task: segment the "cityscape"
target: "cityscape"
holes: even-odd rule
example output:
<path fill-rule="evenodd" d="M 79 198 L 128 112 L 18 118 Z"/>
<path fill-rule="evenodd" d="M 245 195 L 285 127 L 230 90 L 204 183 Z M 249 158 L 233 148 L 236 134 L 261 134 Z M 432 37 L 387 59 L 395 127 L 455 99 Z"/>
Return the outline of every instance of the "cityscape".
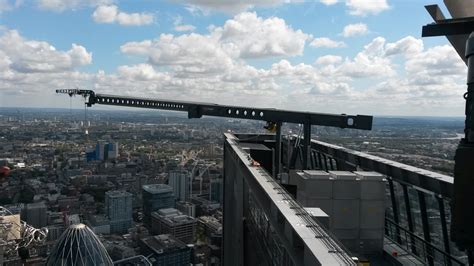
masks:
<path fill-rule="evenodd" d="M 84 110 L 73 110 L 2 108 L 0 112 L 2 165 L 10 167 L 10 174 L 2 179 L 0 204 L 14 214 L 21 214 L 22 220 L 36 228 L 47 228 L 48 235 L 45 241 L 29 249 L 25 257 L 5 248 L 3 259 L 8 266 L 25 260 L 29 265 L 44 264 L 56 243 L 71 224 L 85 224 L 98 237 L 113 262 L 144 255 L 153 265 L 178 265 L 193 264 L 220 265 L 223 229 L 223 132 L 267 134 L 262 123 L 242 120 L 210 118 L 191 120 L 176 112 L 153 112 L 89 111 L 88 120 L 84 120 Z M 325 127 L 316 127 L 311 137 L 330 142 L 336 136 L 343 147 L 358 147 L 360 151 L 395 160 L 406 160 L 416 167 L 449 173 L 454 165 L 453 156 L 463 125 L 462 118 L 431 118 L 375 117 L 373 131 L 341 130 Z M 171 263 L 158 255 L 168 250 L 176 262 Z M 287 134 L 299 131 L 296 124 L 285 129 Z M 421 121 L 425 126 L 421 129 L 415 126 Z M 444 161 L 445 169 L 436 168 Z M 408 158 L 398 157 L 405 154 L 413 154 Z M 420 144 L 414 150 L 413 143 Z M 396 142 L 396 150 L 391 146 Z"/>
<path fill-rule="evenodd" d="M 117 0 L 0 0 L 0 266 L 202 266 L 411 265 L 447 266 L 474 265 L 474 163 L 474 1 L 459 0 L 426 0 L 409 2 L 401 0 L 228 0 L 224 1 L 188 0 L 138 1 Z"/>

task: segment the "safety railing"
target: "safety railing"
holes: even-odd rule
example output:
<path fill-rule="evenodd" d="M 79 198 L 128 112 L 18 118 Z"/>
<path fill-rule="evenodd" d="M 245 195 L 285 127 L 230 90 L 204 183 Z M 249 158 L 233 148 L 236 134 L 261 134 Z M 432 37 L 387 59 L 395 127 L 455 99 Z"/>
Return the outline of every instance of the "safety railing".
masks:
<path fill-rule="evenodd" d="M 387 187 L 386 232 L 392 232 L 391 239 L 409 253 L 422 259 L 428 265 L 461 265 L 473 263 L 463 251 L 458 250 L 456 246 L 450 242 L 449 229 L 451 220 L 450 203 L 453 192 L 454 179 L 449 176 L 426 170 L 369 154 L 348 149 L 321 141 L 311 140 L 310 165 L 311 169 L 317 169 L 329 171 L 334 170 L 354 171 L 359 170 L 379 172 L 387 177 Z M 283 145 L 282 161 L 284 167 L 288 167 L 289 157 L 292 152 L 296 152 L 298 160 L 302 166 L 302 149 L 294 148 L 295 137 Z"/>

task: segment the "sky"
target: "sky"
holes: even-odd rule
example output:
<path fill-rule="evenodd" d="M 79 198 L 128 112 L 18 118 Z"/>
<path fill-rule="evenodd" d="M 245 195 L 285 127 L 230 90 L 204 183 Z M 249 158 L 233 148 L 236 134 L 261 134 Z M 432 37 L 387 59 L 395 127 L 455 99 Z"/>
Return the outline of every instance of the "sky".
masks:
<path fill-rule="evenodd" d="M 253 106 L 316 112 L 377 115 L 444 116 L 464 116 L 464 103 L 462 95 L 466 89 L 465 83 L 467 67 L 444 37 L 421 38 L 422 26 L 432 22 L 423 5 L 438 4 L 449 18 L 441 0 L 239 0 L 0 0 L 0 107 L 34 107 L 83 108 L 83 99 L 54 94 L 56 89 L 91 89 L 98 93 L 178 100 L 189 100 L 232 105 Z"/>

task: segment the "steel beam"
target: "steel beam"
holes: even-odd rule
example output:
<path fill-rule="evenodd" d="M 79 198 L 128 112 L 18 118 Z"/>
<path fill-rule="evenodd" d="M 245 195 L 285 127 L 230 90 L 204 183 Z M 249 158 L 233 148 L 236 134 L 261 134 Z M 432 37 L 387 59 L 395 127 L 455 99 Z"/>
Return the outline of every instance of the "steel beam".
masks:
<path fill-rule="evenodd" d="M 390 195 L 391 200 L 392 208 L 393 219 L 396 224 L 399 225 L 399 212 L 398 205 L 396 199 L 394 188 L 393 180 L 390 178 L 388 178 L 388 180 Z M 401 244 L 402 243 L 400 231 L 399 227 L 397 227 L 396 232 L 396 239 L 399 244 Z"/>
<path fill-rule="evenodd" d="M 431 238 L 430 234 L 428 217 L 427 212 L 426 206 L 425 193 L 421 191 L 417 191 L 418 195 L 420 208 L 420 212 L 422 221 L 423 233 L 424 239 L 427 243 L 431 244 Z M 434 263 L 433 251 L 429 245 L 425 245 L 426 249 L 426 257 L 428 261 L 428 265 L 432 266 Z"/>
<path fill-rule="evenodd" d="M 79 95 L 87 97 L 88 100 L 86 104 L 89 106 L 96 104 L 116 106 L 131 107 L 163 110 L 187 112 L 189 118 L 200 118 L 203 116 L 209 116 L 255 120 L 277 122 L 318 125 L 343 128 L 351 128 L 356 129 L 371 130 L 372 126 L 372 116 L 360 115 L 332 114 L 290 111 L 271 108 L 256 108 L 240 106 L 221 105 L 217 104 L 185 101 L 164 100 L 121 96 L 101 94 L 97 94 L 93 91 L 89 90 L 56 90 L 56 92 L 71 95 Z"/>
<path fill-rule="evenodd" d="M 436 198 L 438 202 L 438 206 L 440 214 L 440 218 L 442 231 L 443 242 L 444 246 L 444 250 L 447 254 L 451 254 L 450 244 L 448 232 L 447 227 L 446 217 L 445 210 L 444 202 L 443 198 L 439 197 L 436 197 Z M 450 261 L 449 257 L 446 263 L 448 266 L 452 265 L 451 260 Z"/>
<path fill-rule="evenodd" d="M 275 172 L 274 177 L 276 179 L 278 179 L 278 175 L 280 174 L 281 170 L 281 156 L 282 134 L 281 129 L 282 123 L 277 121 L 276 126 L 275 145 L 275 153 L 274 160 L 275 158 L 274 165 Z"/>
<path fill-rule="evenodd" d="M 412 215 L 411 208 L 411 204 L 409 198 L 408 189 L 406 184 L 401 184 L 403 191 L 403 193 L 405 205 L 408 226 L 410 233 L 414 234 L 414 228 Z M 412 236 L 410 236 L 411 247 L 411 251 L 415 254 L 417 254 L 416 246 L 414 237 Z"/>

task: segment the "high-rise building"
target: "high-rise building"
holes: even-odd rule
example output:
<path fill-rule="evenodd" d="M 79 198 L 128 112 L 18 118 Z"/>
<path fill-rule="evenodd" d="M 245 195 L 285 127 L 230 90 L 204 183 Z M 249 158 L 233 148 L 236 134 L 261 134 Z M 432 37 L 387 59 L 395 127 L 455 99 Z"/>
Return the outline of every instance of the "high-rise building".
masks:
<path fill-rule="evenodd" d="M 124 191 L 109 191 L 105 193 L 105 213 L 110 221 L 110 233 L 126 233 L 128 229 L 132 224 L 132 194 Z"/>
<path fill-rule="evenodd" d="M 108 143 L 98 142 L 95 147 L 95 149 L 91 150 L 86 153 L 86 159 L 87 161 L 100 160 L 112 160 L 118 158 L 119 152 L 118 143 L 114 142 L 115 143 Z"/>
<path fill-rule="evenodd" d="M 184 201 L 179 201 L 177 202 L 176 203 L 176 209 L 187 215 L 192 217 L 196 217 L 196 205 L 190 202 Z"/>
<path fill-rule="evenodd" d="M 222 201 L 222 194 L 223 188 L 222 190 L 223 185 L 222 178 L 215 178 L 210 180 L 210 200 L 213 201 L 221 203 Z"/>
<path fill-rule="evenodd" d="M 188 171 L 180 170 L 176 170 L 174 171 L 170 171 L 168 177 L 168 181 L 169 185 L 173 188 L 173 190 L 176 200 L 182 201 L 186 201 L 189 197 L 190 193 L 190 174 Z"/>
<path fill-rule="evenodd" d="M 104 145 L 104 160 L 112 160 L 117 158 L 119 153 L 118 144 L 119 143 L 108 143 Z"/>
<path fill-rule="evenodd" d="M 105 151 L 104 148 L 104 144 L 99 142 L 99 143 L 96 144 L 95 155 L 96 160 L 104 160 Z"/>
<path fill-rule="evenodd" d="M 174 266 L 189 265 L 191 262 L 191 248 L 181 241 L 177 239 L 171 235 L 158 235 L 156 236 L 151 236 L 144 238 L 140 240 L 140 249 L 142 254 L 154 265 L 163 265 Z"/>
<path fill-rule="evenodd" d="M 105 248 L 96 235 L 92 231 L 90 228 L 83 224 L 76 224 L 70 226 L 62 235 L 51 251 L 46 263 L 47 266 L 66 265 L 96 265 L 111 266 L 113 263 Z"/>
<path fill-rule="evenodd" d="M 151 213 L 160 209 L 167 208 L 175 208 L 175 201 L 172 187 L 164 184 L 149 184 L 142 186 L 143 210 L 145 224 L 149 226 L 151 221 Z"/>
<path fill-rule="evenodd" d="M 30 203 L 26 205 L 24 209 L 22 209 L 21 219 L 25 221 L 32 226 L 36 228 L 40 228 L 46 226 L 48 221 L 47 216 L 47 207 L 45 203 L 43 202 L 39 202 L 35 203 Z"/>
<path fill-rule="evenodd" d="M 152 212 L 152 217 L 151 226 L 153 234 L 170 234 L 187 244 L 193 243 L 195 235 L 196 229 L 196 220 L 192 217 L 183 214 L 176 209 L 172 208 L 167 208 L 165 209 L 161 209 L 156 212 Z"/>

